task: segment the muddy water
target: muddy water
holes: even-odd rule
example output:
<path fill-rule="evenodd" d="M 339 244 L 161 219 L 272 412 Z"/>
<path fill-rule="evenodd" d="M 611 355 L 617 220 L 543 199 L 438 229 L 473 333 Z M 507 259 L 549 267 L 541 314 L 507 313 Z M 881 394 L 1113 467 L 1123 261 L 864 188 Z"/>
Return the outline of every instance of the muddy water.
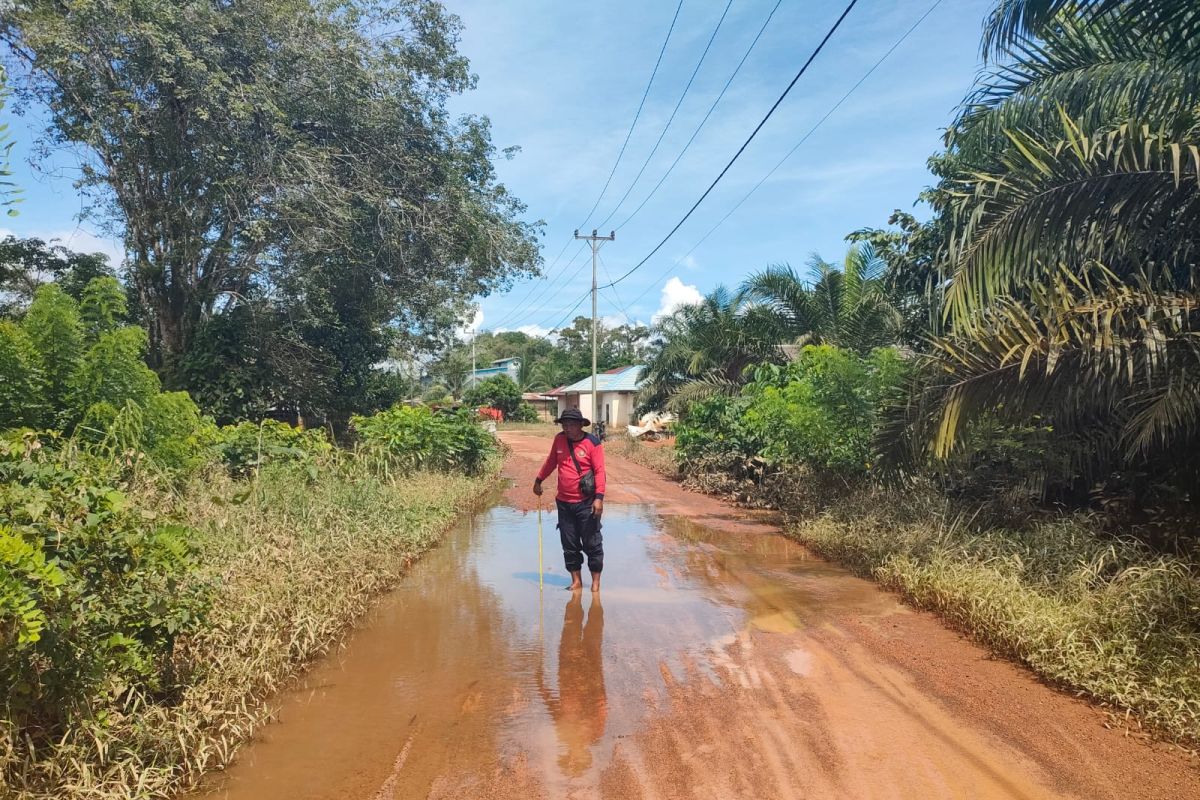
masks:
<path fill-rule="evenodd" d="M 543 591 L 537 586 L 537 514 L 498 506 L 469 521 L 417 564 L 398 590 L 385 598 L 340 652 L 312 668 L 302 685 L 277 699 L 278 722 L 266 727 L 225 774 L 217 776 L 201 796 L 227 799 L 410 798 L 451 795 L 504 770 L 508 785 L 526 784 L 532 795 L 563 797 L 597 785 L 617 743 L 635 733 L 648 713 L 670 711 L 669 686 L 697 670 L 718 686 L 728 677 L 729 650 L 750 631 L 784 633 L 821 624 L 825 615 L 850 610 L 863 615 L 901 613 L 892 600 L 778 535 L 720 533 L 681 519 L 661 519 L 647 506 L 609 506 L 605 516 L 605 584 L 601 595 L 568 593 L 552 517 L 544 517 L 546 579 Z M 811 666 L 799 650 L 788 657 L 797 675 Z"/>

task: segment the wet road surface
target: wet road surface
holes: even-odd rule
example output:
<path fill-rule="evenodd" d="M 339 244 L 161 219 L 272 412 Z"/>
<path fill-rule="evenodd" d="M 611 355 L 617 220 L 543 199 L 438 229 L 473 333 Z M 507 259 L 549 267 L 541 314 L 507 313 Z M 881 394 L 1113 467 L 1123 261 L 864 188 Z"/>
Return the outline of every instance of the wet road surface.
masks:
<path fill-rule="evenodd" d="M 656 480 L 624 464 L 626 482 L 611 491 L 604 519 L 605 573 L 601 595 L 567 593 L 553 517 L 544 515 L 546 581 L 538 590 L 537 515 L 512 498 L 465 523 L 429 554 L 349 637 L 343 650 L 316 665 L 297 688 L 275 699 L 278 717 L 201 796 L 258 800 L 460 798 L 905 798 L 1200 797 L 1198 773 L 1184 758 L 1104 730 L 1095 711 L 1032 681 L 1009 664 L 996 665 L 967 643 L 946 654 L 905 646 L 902 657 L 888 656 L 889 645 L 919 633 L 954 637 L 875 587 L 816 557 L 760 522 L 742 523 L 709 498 L 656 497 Z M 973 705 L 996 692 L 1020 715 L 1015 722 Z M 514 458 L 537 459 L 544 440 L 516 448 Z M 927 672 L 911 660 L 931 655 L 951 665 Z M 527 478 L 520 463 L 510 471 L 519 483 Z"/>

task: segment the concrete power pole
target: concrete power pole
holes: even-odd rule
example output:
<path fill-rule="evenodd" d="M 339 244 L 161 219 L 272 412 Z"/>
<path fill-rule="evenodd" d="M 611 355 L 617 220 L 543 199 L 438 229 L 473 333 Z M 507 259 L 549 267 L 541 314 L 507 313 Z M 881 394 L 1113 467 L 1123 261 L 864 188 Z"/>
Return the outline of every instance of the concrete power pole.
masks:
<path fill-rule="evenodd" d="M 594 228 L 590 236 L 580 236 L 578 229 L 574 233 L 575 238 L 589 241 L 592 252 L 592 373 L 591 389 L 592 415 L 597 421 L 600 417 L 597 389 L 597 256 L 601 241 L 615 241 L 615 231 L 610 231 L 609 236 L 599 236 Z"/>

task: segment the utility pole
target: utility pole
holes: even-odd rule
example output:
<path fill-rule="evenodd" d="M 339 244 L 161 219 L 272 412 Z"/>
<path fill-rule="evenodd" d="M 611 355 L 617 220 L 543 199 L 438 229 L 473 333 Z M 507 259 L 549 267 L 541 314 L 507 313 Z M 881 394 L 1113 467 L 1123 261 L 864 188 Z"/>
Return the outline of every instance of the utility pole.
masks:
<path fill-rule="evenodd" d="M 472 387 L 475 385 L 476 365 L 476 341 L 477 331 L 472 331 L 471 348 L 472 359 L 471 372 L 471 378 L 470 383 Z"/>
<path fill-rule="evenodd" d="M 615 231 L 610 231 L 609 236 L 599 236 L 597 230 L 594 228 L 590 236 L 580 236 L 578 229 L 574 233 L 574 238 L 589 241 L 592 253 L 592 375 L 591 388 L 592 416 L 599 420 L 600 416 L 597 391 L 597 257 L 601 241 L 615 241 Z"/>

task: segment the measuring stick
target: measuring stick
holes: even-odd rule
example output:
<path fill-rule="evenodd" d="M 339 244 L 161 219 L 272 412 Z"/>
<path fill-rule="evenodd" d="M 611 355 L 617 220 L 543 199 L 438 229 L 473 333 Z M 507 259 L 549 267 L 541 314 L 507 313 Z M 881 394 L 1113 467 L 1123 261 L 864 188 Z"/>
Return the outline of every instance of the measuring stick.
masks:
<path fill-rule="evenodd" d="M 539 499 L 537 512 L 538 516 L 538 555 L 539 577 L 539 590 L 543 590 L 543 546 L 542 523 L 542 512 Z"/>

